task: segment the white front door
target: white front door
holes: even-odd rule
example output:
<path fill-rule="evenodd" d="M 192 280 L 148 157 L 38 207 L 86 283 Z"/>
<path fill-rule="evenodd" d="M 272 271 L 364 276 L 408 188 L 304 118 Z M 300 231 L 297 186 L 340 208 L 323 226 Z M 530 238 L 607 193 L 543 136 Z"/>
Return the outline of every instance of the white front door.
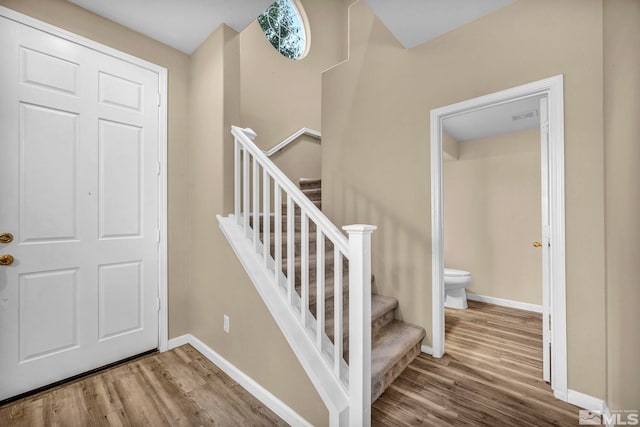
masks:
<path fill-rule="evenodd" d="M 4 399 L 154 348 L 158 348 L 158 263 L 159 195 L 158 74 L 149 70 L 0 16 L 0 235 L 11 232 L 13 240 L 0 246 L 0 284 L 0 400 Z"/>

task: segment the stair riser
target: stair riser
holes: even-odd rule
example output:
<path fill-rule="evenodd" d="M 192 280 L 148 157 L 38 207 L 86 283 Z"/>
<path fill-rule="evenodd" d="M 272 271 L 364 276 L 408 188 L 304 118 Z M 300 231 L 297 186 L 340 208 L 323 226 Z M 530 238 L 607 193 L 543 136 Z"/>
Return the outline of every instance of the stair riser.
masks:
<path fill-rule="evenodd" d="M 316 283 L 317 271 L 315 267 L 315 261 L 309 268 L 308 275 L 310 286 L 315 287 Z M 296 286 L 300 286 L 302 279 L 301 271 L 302 271 L 301 267 L 299 264 L 295 266 L 295 275 L 294 282 Z M 325 282 L 328 280 L 333 280 L 334 276 L 334 270 L 333 266 L 325 266 Z M 287 268 L 286 262 L 283 261 L 283 271 L 286 272 Z M 343 283 L 346 285 L 348 281 L 347 281 L 346 276 L 343 280 Z M 346 266 L 343 275 L 348 273 Z"/>
<path fill-rule="evenodd" d="M 379 332 L 394 319 L 395 309 L 391 309 L 372 321 L 371 331 L 372 339 L 374 339 Z M 348 312 L 343 313 L 343 341 L 344 355 L 348 360 L 348 348 L 349 326 Z M 325 330 L 329 338 L 333 341 L 334 334 L 333 321 L 327 322 Z M 326 310 L 325 319 L 333 319 L 334 314 L 333 310 Z M 345 302 L 345 308 L 348 306 L 348 302 Z M 315 315 L 315 311 L 311 312 Z"/>
<path fill-rule="evenodd" d="M 312 189 L 308 190 L 303 190 L 303 192 L 307 198 L 308 198 L 312 201 L 321 201 L 321 196 L 322 194 L 320 189 Z"/>
<path fill-rule="evenodd" d="M 308 249 L 310 255 L 314 254 L 314 259 L 317 252 L 317 242 L 315 236 L 309 239 Z M 333 264 L 333 258 L 334 254 L 331 246 L 325 241 L 325 259 Z M 300 258 L 303 246 L 301 241 L 296 241 L 294 245 L 294 249 L 295 253 L 294 256 Z M 286 240 L 284 240 L 281 245 L 281 253 L 284 259 L 288 253 L 288 249 Z M 273 257 L 275 254 L 275 240 L 270 240 L 270 253 Z"/>
<path fill-rule="evenodd" d="M 393 367 L 378 378 L 372 378 L 371 386 L 372 394 L 372 402 L 374 402 L 384 391 L 404 370 L 421 352 L 421 342 L 419 342 L 409 350 L 411 351 L 406 352 L 403 356 Z"/>
<path fill-rule="evenodd" d="M 321 180 L 317 179 L 319 180 L 303 180 L 299 182 L 299 186 L 304 192 L 304 190 L 315 189 L 320 189 L 322 188 L 321 184 Z"/>
<path fill-rule="evenodd" d="M 300 232 L 302 228 L 301 215 L 297 214 L 294 221 L 294 229 L 296 232 Z M 281 230 L 283 234 L 286 234 L 287 228 L 288 227 L 287 220 L 287 216 L 283 214 L 281 218 Z M 275 216 L 271 215 L 269 223 L 270 233 L 274 233 L 275 229 Z M 308 227 L 310 234 L 315 235 L 316 229 L 315 224 L 310 220 L 308 220 L 309 227 Z M 264 230 L 264 222 L 261 216 L 259 222 L 259 229 L 262 233 Z M 253 218 L 250 218 L 250 227 L 253 223 Z"/>

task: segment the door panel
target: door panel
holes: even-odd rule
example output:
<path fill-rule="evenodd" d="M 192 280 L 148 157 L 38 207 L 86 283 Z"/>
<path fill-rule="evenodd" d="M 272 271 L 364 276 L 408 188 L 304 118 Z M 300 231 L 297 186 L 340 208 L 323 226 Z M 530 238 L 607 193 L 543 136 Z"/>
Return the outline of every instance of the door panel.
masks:
<path fill-rule="evenodd" d="M 20 341 L 20 362 L 25 362 L 37 358 L 45 357 L 51 353 L 58 352 L 78 346 L 78 315 L 77 269 L 71 269 L 63 270 L 29 273 L 20 276 L 20 317 L 19 321 Z"/>
<path fill-rule="evenodd" d="M 142 313 L 143 309 L 142 304 L 142 265 L 140 261 L 100 266 L 99 271 L 99 294 L 100 340 L 107 339 L 117 335 L 140 329 L 143 325 Z"/>
<path fill-rule="evenodd" d="M 79 139 L 78 114 L 30 104 L 20 103 L 20 215 L 21 243 L 35 243 L 56 240 L 78 240 L 77 213 L 78 170 L 77 155 Z M 42 215 L 47 212 L 47 221 L 42 221 Z"/>
<path fill-rule="evenodd" d="M 100 99 L 100 103 L 122 108 L 129 109 L 137 112 L 141 112 L 143 103 L 142 96 L 142 85 L 136 82 L 131 81 L 121 77 L 109 74 L 101 71 L 99 74 Z"/>
<path fill-rule="evenodd" d="M 0 266 L 0 400 L 4 399 L 154 348 L 158 346 L 158 274 L 159 180 L 158 174 L 159 144 L 158 73 L 0 17 L 0 150 L 4 166 L 0 170 L 0 233 L 11 232 L 16 237 L 12 243 L 0 245 L 0 254 L 12 254 L 16 260 L 11 266 Z"/>
<path fill-rule="evenodd" d="M 51 55 L 36 51 L 25 47 L 21 47 L 20 52 L 21 82 L 60 92 L 64 94 L 74 95 L 78 95 L 79 83 L 79 64 Z"/>
<path fill-rule="evenodd" d="M 142 129 L 136 126 L 100 120 L 99 125 L 99 143 L 100 151 L 99 155 L 100 215 L 99 223 L 100 231 L 100 239 L 120 237 L 136 237 L 141 235 L 142 217 L 142 158 Z"/>

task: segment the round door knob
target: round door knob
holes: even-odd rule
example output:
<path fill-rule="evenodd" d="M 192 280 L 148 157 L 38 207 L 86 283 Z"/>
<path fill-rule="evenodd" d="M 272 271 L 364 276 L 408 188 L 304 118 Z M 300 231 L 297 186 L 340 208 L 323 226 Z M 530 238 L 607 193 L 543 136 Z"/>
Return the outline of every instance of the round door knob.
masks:
<path fill-rule="evenodd" d="M 9 254 L 4 254 L 6 255 L 0 255 L 0 265 L 1 265 L 5 266 L 10 265 L 14 262 L 14 258 L 13 256 Z"/>
<path fill-rule="evenodd" d="M 14 236 L 10 233 L 2 233 L 4 234 L 0 234 L 0 243 L 7 244 L 12 242 L 14 238 Z"/>
<path fill-rule="evenodd" d="M 537 242 L 533 242 L 533 246 L 537 248 L 542 246 L 542 244 L 543 243 L 539 242 L 535 241 Z"/>

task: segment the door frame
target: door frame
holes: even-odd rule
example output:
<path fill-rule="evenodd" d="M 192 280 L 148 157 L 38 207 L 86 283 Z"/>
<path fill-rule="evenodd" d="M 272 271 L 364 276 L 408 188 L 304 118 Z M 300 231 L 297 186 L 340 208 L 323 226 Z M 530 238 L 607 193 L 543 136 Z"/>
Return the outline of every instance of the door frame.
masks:
<path fill-rule="evenodd" d="M 549 192 L 548 196 L 550 221 L 549 240 L 552 244 L 550 248 L 550 279 L 551 305 L 549 309 L 552 318 L 551 327 L 552 346 L 551 357 L 551 385 L 556 398 L 567 401 L 567 366 L 565 236 L 564 131 L 563 74 L 431 110 L 430 118 L 431 188 L 432 256 L 432 348 L 434 357 L 442 357 L 444 353 L 444 329 L 445 325 L 444 306 L 443 197 L 443 166 L 442 139 L 443 119 L 528 97 L 546 95 L 549 102 L 549 146 L 547 164 L 549 175 Z"/>
<path fill-rule="evenodd" d="M 159 166 L 159 201 L 158 205 L 159 209 L 158 264 L 158 296 L 159 300 L 158 321 L 158 349 L 165 352 L 168 348 L 168 284 L 167 253 L 168 249 L 167 242 L 167 214 L 168 210 L 167 191 L 168 186 L 167 175 L 167 107 L 168 73 L 166 68 L 160 66 L 73 33 L 10 9 L 0 5 L 0 16 L 16 22 L 50 34 L 96 51 L 149 70 L 158 74 L 158 86 L 159 118 L 158 122 L 159 156 L 158 162 Z"/>

